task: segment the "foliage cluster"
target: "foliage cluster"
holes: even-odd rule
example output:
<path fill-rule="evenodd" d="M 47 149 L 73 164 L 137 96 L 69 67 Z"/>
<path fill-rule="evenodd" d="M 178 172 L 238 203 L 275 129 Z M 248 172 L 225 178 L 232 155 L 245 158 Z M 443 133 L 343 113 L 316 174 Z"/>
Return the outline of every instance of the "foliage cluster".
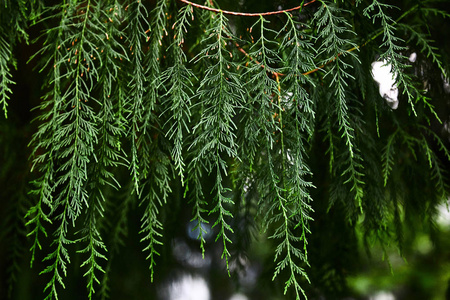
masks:
<path fill-rule="evenodd" d="M 308 242 L 320 239 L 324 218 L 339 216 L 338 229 L 351 234 L 357 227 L 362 227 L 367 248 L 375 241 L 385 246 L 394 241 L 401 251 L 405 243 L 403 227 L 419 217 L 433 232 L 436 207 L 448 198 L 449 191 L 446 167 L 450 160 L 450 153 L 438 127 L 449 118 L 433 107 L 442 100 L 442 84 L 447 78 L 448 57 L 442 55 L 431 39 L 433 19 L 450 17 L 435 1 L 408 1 L 398 4 L 402 9 L 376 0 L 296 2 L 298 9 L 267 14 L 233 13 L 218 9 L 222 4 L 236 11 L 246 11 L 246 3 L 170 1 L 75 0 L 55 1 L 18 1 L 0 0 L 0 103 L 6 116 L 14 82 L 12 74 L 16 63 L 13 50 L 19 42 L 29 42 L 28 28 L 31 24 L 44 30 L 34 42 L 40 48 L 30 59 L 45 79 L 42 98 L 35 112 L 35 131 L 30 142 L 31 204 L 25 218 L 31 245 L 31 265 L 42 247 L 45 251 L 43 275 L 46 279 L 45 299 L 57 299 L 59 286 L 64 287 L 68 267 L 74 257 L 81 257 L 89 300 L 98 289 L 103 297 L 108 293 L 109 264 L 127 235 L 130 210 L 137 209 L 141 215 L 140 234 L 152 278 L 163 242 L 164 225 L 169 217 L 174 199 L 189 201 L 201 248 L 205 252 L 205 223 L 211 223 L 228 271 L 238 237 L 256 228 L 274 244 L 273 280 L 283 280 L 284 293 L 293 293 L 297 299 L 306 298 L 310 272 L 315 282 L 333 269 L 320 271 L 320 256 L 309 251 Z M 377 59 L 387 63 L 401 91 L 399 110 L 391 110 L 380 96 L 371 74 L 371 63 Z M 243 206 L 251 224 L 243 227 L 233 220 Z M 420 57 L 414 65 L 407 59 L 413 51 Z M 12 267 L 11 277 L 18 272 Z M 333 276 L 342 279 L 338 271 Z"/>

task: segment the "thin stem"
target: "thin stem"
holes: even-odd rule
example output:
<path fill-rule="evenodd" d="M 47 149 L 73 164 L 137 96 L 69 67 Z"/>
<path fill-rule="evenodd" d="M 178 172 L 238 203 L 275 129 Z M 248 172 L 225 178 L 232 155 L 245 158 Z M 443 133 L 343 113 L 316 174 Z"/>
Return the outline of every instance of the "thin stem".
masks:
<path fill-rule="evenodd" d="M 317 0 L 313 0 L 296 7 L 284 10 L 267 12 L 261 13 L 248 13 L 229 11 L 214 8 L 194 3 L 190 1 L 186 0 L 178 0 L 184 3 L 189 4 L 195 7 L 215 12 L 220 13 L 238 16 L 263 16 L 279 14 L 296 10 L 300 9 L 315 2 Z"/>

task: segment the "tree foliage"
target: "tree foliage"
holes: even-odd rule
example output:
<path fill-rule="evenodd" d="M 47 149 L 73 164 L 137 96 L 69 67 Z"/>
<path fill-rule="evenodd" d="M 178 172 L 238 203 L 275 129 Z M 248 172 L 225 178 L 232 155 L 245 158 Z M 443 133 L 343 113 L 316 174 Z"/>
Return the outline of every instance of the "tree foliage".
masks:
<path fill-rule="evenodd" d="M 362 228 L 368 249 L 373 240 L 385 246 L 394 240 L 402 250 L 404 225 L 416 218 L 432 224 L 437 205 L 445 202 L 449 195 L 447 169 L 450 153 L 439 129 L 448 119 L 442 99 L 442 84 L 447 82 L 448 58 L 434 42 L 434 19 L 445 20 L 450 16 L 436 1 L 404 1 L 396 6 L 376 0 L 364 1 L 288 1 L 296 9 L 248 13 L 246 3 L 170 1 L 77 0 L 73 1 L 17 1 L 1 0 L 0 6 L 0 104 L 6 118 L 10 102 L 15 101 L 12 88 L 17 62 L 13 51 L 18 43 L 29 42 L 29 27 L 42 29 L 42 35 L 31 41 L 38 49 L 29 59 L 43 79 L 41 98 L 34 112 L 33 135 L 29 142 L 30 156 L 30 204 L 25 217 L 31 248 L 31 265 L 43 250 L 45 268 L 40 272 L 46 281 L 44 299 L 57 299 L 60 288 L 65 286 L 68 267 L 77 260 L 84 271 L 88 298 L 93 299 L 96 292 L 107 295 L 111 261 L 127 235 L 130 209 L 140 213 L 140 237 L 153 280 L 164 239 L 165 229 L 175 199 L 188 202 L 203 254 L 208 233 L 204 225 L 210 222 L 228 272 L 241 235 L 250 229 L 233 222 L 241 213 L 235 208 L 255 206 L 245 210 L 246 217 L 255 220 L 259 235 L 268 237 L 274 246 L 272 271 L 274 281 L 283 280 L 284 293 L 293 293 L 296 299 L 307 298 L 311 279 L 317 287 L 327 271 L 320 271 L 320 256 L 311 252 L 309 244 L 316 251 L 324 218 L 339 218 L 340 230 L 347 233 Z M 385 61 L 401 92 L 399 110 L 392 110 L 378 92 L 371 73 L 371 63 L 375 60 Z M 407 58 L 413 53 L 420 57 L 414 65 Z M 338 289 L 338 285 L 328 284 L 329 290 Z M 333 276 L 342 281 L 343 275 L 338 272 Z M 18 211 L 23 210 L 24 202 L 18 202 Z M 13 249 L 12 260 L 17 259 L 17 251 Z M 335 245 L 352 244 L 344 240 Z M 11 268 L 12 279 L 18 271 Z"/>

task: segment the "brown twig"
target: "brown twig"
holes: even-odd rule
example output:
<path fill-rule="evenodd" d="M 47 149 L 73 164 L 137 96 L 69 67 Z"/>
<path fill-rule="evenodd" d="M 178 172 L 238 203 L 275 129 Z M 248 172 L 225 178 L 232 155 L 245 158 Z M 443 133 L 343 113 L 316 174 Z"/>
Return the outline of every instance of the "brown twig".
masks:
<path fill-rule="evenodd" d="M 317 68 L 304 73 L 301 74 L 305 76 L 306 76 L 311 74 L 322 69 L 327 65 L 336 60 L 340 56 L 344 54 L 344 53 L 348 53 L 358 49 L 366 45 L 369 41 L 366 41 L 366 42 L 360 45 L 347 50 L 345 52 L 341 53 L 334 57 L 324 64 L 318 67 Z M 254 61 L 263 68 L 265 68 L 266 67 L 257 60 L 252 57 L 243 49 L 240 46 L 236 41 L 235 45 L 238 49 L 241 52 L 247 57 L 251 60 Z M 275 76 L 275 77 L 278 81 L 279 76 L 283 76 L 284 74 L 273 71 L 270 72 Z"/>
<path fill-rule="evenodd" d="M 265 68 L 265 66 L 257 60 L 252 57 L 242 48 L 240 46 L 236 41 L 235 44 L 235 45 L 240 52 L 241 52 L 252 61 L 259 65 L 263 68 Z M 283 75 L 283 74 L 272 71 L 270 72 L 272 72 L 274 76 L 278 77 L 278 75 Z"/>
<path fill-rule="evenodd" d="M 366 42 L 360 45 L 354 47 L 345 51 L 345 52 L 340 53 L 328 61 L 324 64 L 318 67 L 317 68 L 304 73 L 301 74 L 305 76 L 320 70 L 323 68 L 327 65 L 336 60 L 340 56 L 344 54 L 344 53 L 348 53 L 358 49 L 366 45 L 369 41 L 366 41 Z"/>
<path fill-rule="evenodd" d="M 248 13 L 229 11 L 214 8 L 194 3 L 190 1 L 186 0 L 180 0 L 181 2 L 192 5 L 192 6 L 211 11 L 215 12 L 220 13 L 238 16 L 264 16 L 271 15 L 280 14 L 300 9 L 315 2 L 316 2 L 316 0 L 312 0 L 299 6 L 292 8 L 284 10 L 267 12 L 261 13 Z"/>

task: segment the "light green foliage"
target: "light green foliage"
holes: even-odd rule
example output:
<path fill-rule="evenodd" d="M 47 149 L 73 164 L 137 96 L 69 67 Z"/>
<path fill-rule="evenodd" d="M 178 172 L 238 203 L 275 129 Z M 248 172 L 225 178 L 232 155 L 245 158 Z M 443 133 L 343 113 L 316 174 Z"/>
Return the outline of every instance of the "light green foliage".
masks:
<path fill-rule="evenodd" d="M 166 228 L 177 200 L 187 202 L 203 256 L 206 250 L 207 222 L 212 224 L 212 231 L 230 275 L 233 271 L 233 259 L 248 249 L 240 249 L 248 232 L 266 238 L 273 249 L 272 280 L 284 284 L 284 293 L 298 300 L 307 297 L 312 276 L 323 271 L 311 263 L 318 254 L 309 249 L 315 218 L 322 222 L 328 213 L 338 215 L 343 232 L 361 226 L 366 246 L 376 241 L 383 247 L 395 239 L 401 251 L 404 243 L 402 227 L 407 218 L 406 211 L 419 215 L 421 209 L 430 212 L 450 194 L 446 169 L 450 158 L 446 143 L 430 125 L 445 118 L 435 109 L 434 94 L 424 88 L 424 77 L 406 59 L 414 50 L 420 54 L 422 63 L 447 78 L 447 61 L 433 42 L 426 20 L 430 17 L 448 17 L 447 13 L 424 4 L 411 6 L 404 12 L 379 1 L 322 1 L 302 2 L 302 9 L 268 14 L 233 14 L 220 10 L 216 2 L 206 1 L 206 8 L 174 1 L 66 0 L 49 7 L 42 1 L 4 1 L 0 2 L 0 104 L 5 114 L 13 89 L 14 48 L 19 41 L 27 41 L 27 26 L 35 21 L 44 31 L 34 42 L 40 47 L 31 59 L 44 79 L 42 98 L 35 111 L 34 134 L 29 144 L 32 178 L 30 196 L 33 203 L 26 214 L 32 266 L 40 250 L 44 252 L 45 299 L 56 299 L 73 260 L 79 263 L 85 277 L 88 299 L 94 299 L 96 290 L 104 300 L 110 293 L 111 262 L 127 242 L 130 214 L 138 211 L 140 241 L 147 257 L 151 281 L 156 276 L 167 237 Z M 399 110 L 391 110 L 379 94 L 370 72 L 373 60 L 387 61 L 401 93 Z M 430 199 L 419 201 L 421 188 L 427 191 Z M 410 18 L 421 14 L 420 22 L 411 26 Z M 237 219 L 247 221 L 242 227 Z"/>
<path fill-rule="evenodd" d="M 12 76 L 9 69 L 8 63 L 11 59 L 11 54 L 10 45 L 4 39 L 1 35 L 0 37 L 0 105 L 1 105 L 6 118 L 7 116 L 7 107 L 8 103 L 7 102 L 10 98 L 8 94 L 13 93 L 10 88 L 10 84 L 11 85 L 15 83 L 11 80 Z"/>

